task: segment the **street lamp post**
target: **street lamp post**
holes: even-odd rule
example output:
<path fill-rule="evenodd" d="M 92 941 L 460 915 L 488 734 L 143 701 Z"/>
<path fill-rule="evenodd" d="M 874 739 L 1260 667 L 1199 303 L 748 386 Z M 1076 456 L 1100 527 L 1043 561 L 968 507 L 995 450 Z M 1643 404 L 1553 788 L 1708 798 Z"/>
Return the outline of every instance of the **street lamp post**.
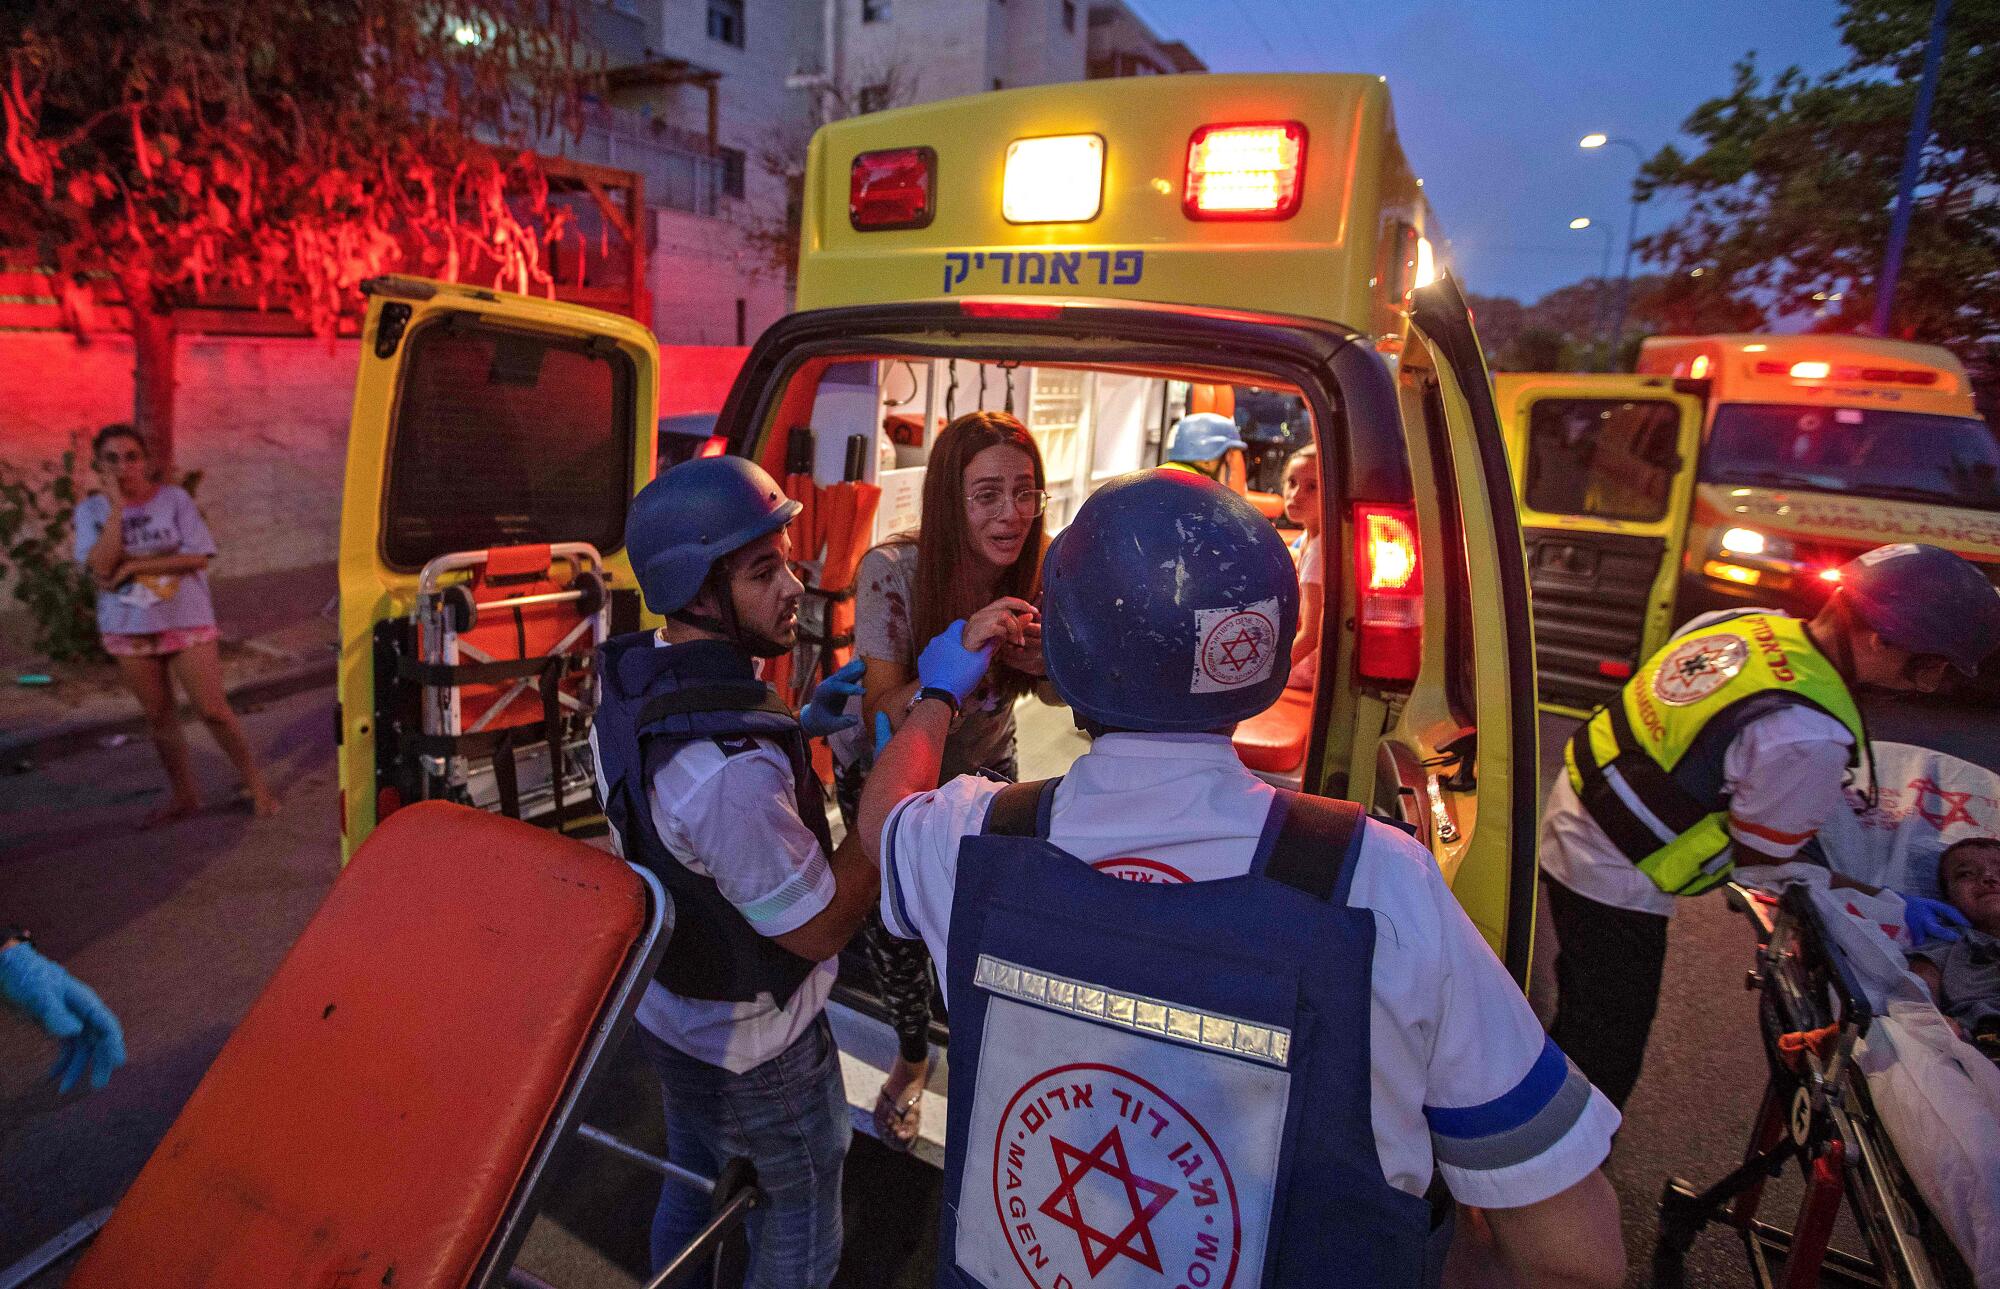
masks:
<path fill-rule="evenodd" d="M 1627 238 L 1615 308 L 1615 320 L 1611 330 L 1611 342 L 1607 370 L 1615 363 L 1622 344 L 1623 329 L 1629 302 L 1630 271 L 1636 232 L 1636 224 L 1641 198 L 1636 190 L 1636 171 L 1634 189 L 1630 204 Z M 1579 147 L 1586 150 L 1600 149 L 1608 145 L 1627 148 L 1634 154 L 1636 167 L 1643 167 L 1645 155 L 1639 145 L 1628 140 L 1610 137 L 1599 131 L 1584 136 L 1579 142 Z"/>
<path fill-rule="evenodd" d="M 1609 266 L 1612 249 L 1613 234 L 1608 226 L 1596 224 L 1588 217 L 1579 216 L 1569 221 L 1568 227 L 1572 230 L 1596 229 L 1603 234 L 1603 250 L 1601 270 L 1594 296 L 1592 328 L 1592 347 L 1600 346 L 1603 342 L 1602 331 L 1605 320 L 1605 292 L 1609 279 Z"/>

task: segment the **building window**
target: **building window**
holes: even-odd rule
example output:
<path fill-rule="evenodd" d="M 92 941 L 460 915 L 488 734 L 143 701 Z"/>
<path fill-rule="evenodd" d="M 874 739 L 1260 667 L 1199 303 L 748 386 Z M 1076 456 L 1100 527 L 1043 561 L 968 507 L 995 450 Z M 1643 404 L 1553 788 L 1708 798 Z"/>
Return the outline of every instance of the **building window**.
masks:
<path fill-rule="evenodd" d="M 745 9 L 744 0 L 707 0 L 707 33 L 710 39 L 740 48 L 745 46 Z"/>
<path fill-rule="evenodd" d="M 745 198 L 745 153 L 738 149 L 721 147 L 716 150 L 720 168 L 720 188 L 723 195 L 738 199 Z"/>
<path fill-rule="evenodd" d="M 863 86 L 859 91 L 858 104 L 858 111 L 863 114 L 871 113 L 883 110 L 890 106 L 890 86 L 886 83 Z"/>
<path fill-rule="evenodd" d="M 891 0 L 861 0 L 861 15 L 863 23 L 874 23 L 888 20 L 891 13 Z"/>
<path fill-rule="evenodd" d="M 1073 0 L 1062 0 L 1062 18 L 1064 31 L 1074 33 L 1076 26 L 1076 6 Z"/>

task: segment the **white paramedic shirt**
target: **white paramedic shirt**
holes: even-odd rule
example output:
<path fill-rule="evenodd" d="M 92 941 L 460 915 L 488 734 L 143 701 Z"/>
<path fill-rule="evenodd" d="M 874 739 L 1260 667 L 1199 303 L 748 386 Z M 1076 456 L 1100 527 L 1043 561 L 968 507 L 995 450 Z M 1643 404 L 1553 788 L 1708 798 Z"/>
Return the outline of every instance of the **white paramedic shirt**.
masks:
<path fill-rule="evenodd" d="M 1458 1109 L 1499 1110 L 1545 1061 L 1546 1038 L 1519 990 L 1453 899 L 1428 851 L 1384 823 L 1370 822 L 1357 861 L 1348 904 L 1372 911 L 1377 925 L 1371 984 L 1372 1127 L 1384 1176 L 1396 1188 L 1421 1196 L 1438 1166 L 1458 1200 L 1483 1207 L 1519 1207 L 1557 1194 L 1589 1175 L 1604 1159 L 1620 1115 L 1570 1066 L 1558 1092 L 1503 1132 L 1468 1139 L 1433 1130 L 1432 1121 Z M 1275 790 L 1243 768 L 1226 736 L 1116 733 L 1103 736 L 1075 762 L 1055 792 L 1050 841 L 1098 870 L 1134 880 L 1178 882 L 1214 880 L 1247 873 Z M 967 775 L 899 803 L 884 825 L 882 914 L 892 933 L 925 941 L 935 961 L 944 962 L 960 840 L 982 830 L 990 798 L 1003 784 Z"/>
<path fill-rule="evenodd" d="M 1731 837 L 1762 853 L 1781 859 L 1795 855 L 1837 811 L 1849 809 L 1843 789 L 1853 746 L 1852 734 L 1838 720 L 1815 708 L 1796 704 L 1747 723 L 1737 734 L 1724 755 L 1724 791 L 1729 801 Z M 1545 806 L 1539 842 L 1540 863 L 1545 874 L 1578 895 L 1618 909 L 1671 916 L 1678 898 L 1663 891 L 1619 850 L 1584 810 L 1566 774 L 1558 774 Z M 1738 866 L 1735 879 L 1754 885 L 1768 885 L 1778 866 Z M 1718 611 L 1693 618 L 1673 638 L 1736 615 L 1741 611 Z M 1750 612 L 1782 615 L 1779 610 L 1759 609 Z"/>
<path fill-rule="evenodd" d="M 707 876 L 759 934 L 772 938 L 800 928 L 830 904 L 836 887 L 829 860 L 797 812 L 793 773 L 783 750 L 767 739 L 694 740 L 651 770 L 648 802 L 654 827 L 674 857 L 695 873 Z M 824 1008 L 837 972 L 834 959 L 822 962 L 782 1008 L 769 992 L 742 1003 L 682 998 L 655 980 L 649 982 L 637 1011 L 637 1022 L 662 1041 L 688 1055 L 740 1074 L 778 1055 L 798 1039 Z M 600 800 L 608 794 L 600 776 Z"/>

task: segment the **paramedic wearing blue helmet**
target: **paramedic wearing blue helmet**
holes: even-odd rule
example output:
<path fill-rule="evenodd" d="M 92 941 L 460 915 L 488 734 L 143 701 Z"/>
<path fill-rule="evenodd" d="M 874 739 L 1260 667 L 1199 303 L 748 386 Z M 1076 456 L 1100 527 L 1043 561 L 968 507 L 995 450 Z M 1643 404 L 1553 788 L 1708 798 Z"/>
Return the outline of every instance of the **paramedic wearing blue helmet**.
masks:
<path fill-rule="evenodd" d="M 882 916 L 892 932 L 925 941 L 944 971 L 951 1014 L 952 1087 L 938 1285 L 965 1289 L 1188 1285 L 1413 1286 L 1434 1283 L 1450 1227 L 1425 1197 L 1438 1174 L 1458 1201 L 1484 1209 L 1491 1240 L 1453 1255 L 1502 1263 L 1524 1286 L 1615 1286 L 1624 1278 L 1615 1198 L 1599 1171 L 1619 1116 L 1544 1036 L 1524 998 L 1451 896 L 1430 853 L 1403 833 L 1343 803 L 1273 789 L 1241 766 L 1228 732 L 1280 696 L 1299 602 L 1292 562 L 1269 521 L 1220 484 L 1161 468 L 1122 477 L 1094 493 L 1047 553 L 1041 609 L 1048 675 L 1094 743 L 1060 780 L 1009 787 L 971 775 L 932 787 L 956 707 L 982 675 L 993 645 L 943 634 L 923 651 L 909 717 L 880 756 L 863 795 L 857 830 L 884 868 Z"/>
<path fill-rule="evenodd" d="M 752 1289 L 820 1289 L 833 1279 L 841 1248 L 840 1176 L 851 1129 L 834 1044 L 824 1010 L 840 949 L 861 923 L 877 892 L 877 872 L 855 845 L 831 848 L 821 792 L 804 741 L 855 721 L 838 711 L 858 688 L 849 668 L 827 681 L 796 717 L 756 675 L 756 660 L 781 655 L 795 643 L 801 584 L 792 572 L 786 526 L 801 510 L 760 467 L 736 457 L 718 457 L 678 464 L 634 497 L 625 543 L 648 608 L 668 619 L 661 630 L 616 636 L 599 651 L 601 698 L 592 733 L 600 797 L 625 856 L 657 872 L 675 902 L 673 931 L 663 962 L 637 1009 L 641 1041 L 662 1082 L 670 1159 L 710 1177 L 730 1158 L 749 1156 L 770 1202 L 748 1218 Z M 669 1180 L 655 1216 L 650 1249 L 656 1269 L 691 1240 L 709 1217 L 706 1197 Z"/>
<path fill-rule="evenodd" d="M 1217 478 L 1227 453 L 1232 450 L 1248 450 L 1233 419 L 1216 413 L 1195 413 L 1179 418 L 1170 431 L 1166 454 L 1166 468 Z"/>
<path fill-rule="evenodd" d="M 2000 643 L 2000 595 L 1968 561 L 1937 547 L 1904 543 L 1870 550 L 1841 568 L 1829 602 L 1808 622 L 1769 608 L 1723 611 L 1695 617 L 1572 737 L 1544 812 L 1539 852 L 1558 948 L 1555 965 L 1559 996 L 1550 1034 L 1598 1086 L 1621 1107 L 1638 1079 L 1662 981 L 1669 919 L 1678 898 L 1699 894 L 1732 879 L 1770 885 L 1845 803 L 1844 784 L 1866 781 L 1867 739 L 1853 689 L 1933 693 L 1953 668 L 1971 676 Z M 1904 894 L 1905 921 L 1915 940 L 1956 937 L 1959 913 L 1940 901 Z M 1860 886 L 1835 873 L 1836 884 Z"/>

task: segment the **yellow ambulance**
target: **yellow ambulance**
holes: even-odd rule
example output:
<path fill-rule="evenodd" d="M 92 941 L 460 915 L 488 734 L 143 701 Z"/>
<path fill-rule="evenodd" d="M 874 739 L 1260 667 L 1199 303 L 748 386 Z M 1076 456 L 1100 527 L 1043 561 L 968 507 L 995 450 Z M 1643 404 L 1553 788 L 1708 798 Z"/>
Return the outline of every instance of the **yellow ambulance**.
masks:
<path fill-rule="evenodd" d="M 1534 595 L 1541 696 L 1551 709 L 1580 715 L 1613 693 L 1680 623 L 1712 609 L 1766 605 L 1809 617 L 1826 600 L 1842 563 L 1879 543 L 1919 540 L 1957 551 L 2000 581 L 2000 439 L 1976 413 L 1963 367 L 1948 351 L 1932 346 L 1851 335 L 1656 336 L 1643 341 L 1635 375 L 1500 374 L 1495 397 L 1508 436 Z"/>
<path fill-rule="evenodd" d="M 913 485 L 941 421 L 982 406 L 1016 411 L 1042 444 L 1057 528 L 1096 485 L 1156 460 L 1177 412 L 1238 387 L 1297 398 L 1320 450 L 1326 559 L 1320 683 L 1238 738 L 1246 760 L 1272 780 L 1367 803 L 1405 820 L 1432 849 L 1458 897 L 1517 978 L 1525 979 L 1533 923 L 1538 759 L 1526 571 L 1491 386 L 1459 287 L 1442 268 L 1438 230 L 1398 143 L 1386 85 L 1371 75 L 1217 75 L 1132 79 L 1012 90 L 867 115 L 824 127 L 810 143 L 796 312 L 771 327 L 751 350 L 715 428 L 714 448 L 756 459 L 779 478 L 870 481 L 884 490 L 872 537 L 915 522 Z M 622 320 L 481 291 L 396 279 L 371 289 L 343 522 L 341 711 L 344 826 L 349 849 L 388 808 L 427 793 L 491 802 L 501 794 L 471 705 L 441 733 L 418 692 L 458 678 L 503 688 L 530 668 L 492 629 L 514 622 L 506 578 L 604 618 L 613 626 L 642 620 L 617 548 L 626 499 L 650 474 L 651 340 Z M 580 774 L 566 706 L 542 693 L 550 721 L 503 747 L 523 812 Z M 1084 745 L 1066 721 L 1022 754 L 1025 772 L 1058 772 Z M 596 561 L 555 569 L 542 550 L 587 545 Z M 466 631 L 490 631 L 475 660 L 443 656 Z M 436 773 L 455 750 L 465 766 Z"/>

